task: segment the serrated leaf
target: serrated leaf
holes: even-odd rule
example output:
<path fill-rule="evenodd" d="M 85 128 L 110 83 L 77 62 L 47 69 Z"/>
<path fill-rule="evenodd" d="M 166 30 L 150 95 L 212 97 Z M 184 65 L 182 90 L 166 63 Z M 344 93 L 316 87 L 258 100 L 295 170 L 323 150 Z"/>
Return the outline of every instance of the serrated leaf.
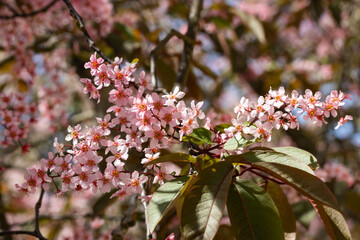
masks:
<path fill-rule="evenodd" d="M 302 162 L 294 158 L 293 157 L 283 153 L 277 152 L 271 149 L 261 149 L 257 148 L 253 150 L 252 151 L 237 155 L 231 155 L 225 158 L 225 160 L 234 163 L 245 163 L 250 164 L 254 163 L 267 162 L 276 163 L 288 166 L 295 168 L 297 168 L 310 174 L 314 175 L 314 173 L 311 168 Z"/>
<path fill-rule="evenodd" d="M 235 183 L 231 184 L 227 201 L 227 207 L 232 227 L 237 240 L 255 240 L 259 239 L 274 240 L 280 240 L 284 238 L 280 217 L 274 202 L 266 191 L 253 182 L 243 179 L 237 179 Z"/>
<path fill-rule="evenodd" d="M 164 216 L 175 204 L 179 196 L 180 196 L 181 190 L 189 178 L 188 176 L 184 176 L 170 181 L 166 183 L 161 186 L 154 192 L 152 197 L 148 205 L 147 210 L 146 219 L 150 232 L 152 233 L 157 225 Z"/>
<path fill-rule="evenodd" d="M 317 201 L 313 200 L 309 202 L 311 202 L 321 218 L 325 226 L 328 233 L 333 240 L 352 240 L 351 235 L 349 229 L 345 220 L 341 212 L 338 211 L 332 208 L 322 204 Z"/>
<path fill-rule="evenodd" d="M 159 158 L 153 160 L 145 164 L 144 166 L 147 166 L 159 163 L 170 162 L 189 162 L 196 163 L 196 159 L 190 155 L 189 154 L 179 153 L 171 153 L 159 157 Z"/>
<path fill-rule="evenodd" d="M 256 36 L 260 43 L 264 44 L 266 43 L 265 32 L 261 22 L 253 16 L 244 12 L 237 8 L 231 8 L 230 11 L 234 14 L 239 17 L 243 24 L 251 31 L 252 31 L 255 36 Z"/>
<path fill-rule="evenodd" d="M 294 213 L 290 205 L 286 196 L 283 192 L 279 185 L 271 181 L 267 181 L 267 191 L 270 196 L 275 204 L 280 216 L 283 232 L 284 230 L 284 235 L 286 240 L 295 240 L 296 238 L 296 218 Z"/>
<path fill-rule="evenodd" d="M 193 131 L 189 136 L 194 138 L 202 143 L 213 144 L 211 137 L 211 133 L 208 129 L 202 128 L 197 128 L 193 130 Z"/>
<path fill-rule="evenodd" d="M 271 149 L 288 155 L 293 157 L 306 164 L 314 170 L 318 169 L 319 165 L 317 160 L 314 155 L 306 151 L 299 148 L 293 147 L 276 147 Z"/>
<path fill-rule="evenodd" d="M 312 200 L 316 200 L 333 208 L 336 210 L 340 211 L 336 198 L 334 196 L 328 188 L 325 183 L 315 176 L 297 168 L 281 164 L 270 162 L 260 162 L 252 164 L 253 168 L 259 169 L 268 174 L 295 188 L 299 192 Z"/>
<path fill-rule="evenodd" d="M 198 175 L 193 183 L 191 184 L 186 192 L 182 209 L 181 218 L 181 228 L 184 238 L 188 240 L 199 239 L 210 240 L 214 238 L 220 223 L 223 213 L 234 168 L 229 162 L 220 162 L 202 170 Z"/>

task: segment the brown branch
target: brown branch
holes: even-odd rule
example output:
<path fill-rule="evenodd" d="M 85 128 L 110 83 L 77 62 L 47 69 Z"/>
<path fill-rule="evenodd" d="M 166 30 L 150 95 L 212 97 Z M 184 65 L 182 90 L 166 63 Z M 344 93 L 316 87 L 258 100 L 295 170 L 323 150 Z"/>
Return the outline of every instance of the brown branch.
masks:
<path fill-rule="evenodd" d="M 35 227 L 34 231 L 26 231 L 22 230 L 6 231 L 0 232 L 0 236 L 22 235 L 30 235 L 36 237 L 41 240 L 48 240 L 41 234 L 39 226 L 39 211 L 41 207 L 43 197 L 44 193 L 44 189 L 42 188 L 41 187 L 41 192 L 38 200 L 36 204 L 35 205 Z"/>
<path fill-rule="evenodd" d="M 8 4 L 2 1 L 0 3 L 1 4 L 7 7 L 13 14 L 14 15 L 8 16 L 0 16 L 0 20 L 8 20 L 18 18 L 25 18 L 34 16 L 40 13 L 46 12 L 49 9 L 58 1 L 56 0 L 54 0 L 49 3 L 49 4 L 42 8 L 28 13 L 19 13 L 13 8 Z"/>
<path fill-rule="evenodd" d="M 0 236 L 4 236 L 19 235 L 29 235 L 39 238 L 37 239 L 41 239 L 43 240 L 47 238 L 44 238 L 33 231 L 16 230 L 12 231 L 6 231 L 0 232 Z"/>
<path fill-rule="evenodd" d="M 39 239 L 47 239 L 43 237 L 40 231 L 39 224 L 39 211 L 41 207 L 42 203 L 42 201 L 44 193 L 44 189 L 42 188 L 41 187 L 41 192 L 38 200 L 35 206 L 35 228 L 34 232 L 38 234 L 40 236 Z"/>
<path fill-rule="evenodd" d="M 173 29 L 166 35 L 166 37 L 160 41 L 159 42 L 155 48 L 151 51 L 150 56 L 150 73 L 152 85 L 153 85 L 155 89 L 158 89 L 158 85 L 156 77 L 156 69 L 155 65 L 156 55 L 158 55 L 163 48 L 165 47 L 168 42 L 172 37 L 176 36 L 181 39 L 186 43 L 191 44 L 193 44 L 193 40 L 188 37 Z"/>
<path fill-rule="evenodd" d="M 92 39 L 89 34 L 86 28 L 82 18 L 72 5 L 69 0 L 63 0 L 63 1 L 67 6 L 70 12 L 70 14 L 78 23 L 78 25 L 80 29 L 84 35 L 85 36 L 90 48 L 100 55 L 106 62 L 111 63 L 112 63 L 112 60 L 106 55 L 97 47 Z"/>
<path fill-rule="evenodd" d="M 188 29 L 185 35 L 187 38 L 191 39 L 191 43 L 185 42 L 184 44 L 184 48 L 180 63 L 178 72 L 175 83 L 174 88 L 177 86 L 181 87 L 185 85 L 187 78 L 189 73 L 190 65 L 192 58 L 193 49 L 195 44 L 197 32 L 198 32 L 200 15 L 202 9 L 203 1 L 204 0 L 193 0 L 190 9 L 189 17 L 188 22 Z"/>

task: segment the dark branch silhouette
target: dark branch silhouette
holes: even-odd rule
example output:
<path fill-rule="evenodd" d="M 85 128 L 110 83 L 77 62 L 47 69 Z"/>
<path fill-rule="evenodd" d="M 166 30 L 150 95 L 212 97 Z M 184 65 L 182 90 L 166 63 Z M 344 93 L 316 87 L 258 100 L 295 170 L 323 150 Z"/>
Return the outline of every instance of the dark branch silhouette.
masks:
<path fill-rule="evenodd" d="M 180 63 L 178 72 L 175 83 L 175 86 L 179 86 L 180 88 L 185 85 L 188 75 L 190 67 L 190 64 L 192 60 L 193 49 L 195 44 L 197 32 L 198 32 L 200 15 L 202 9 L 203 1 L 204 0 L 193 0 L 190 9 L 188 21 L 188 29 L 185 35 L 187 37 L 192 40 L 190 41 L 192 42 L 184 42 L 184 48 Z"/>
<path fill-rule="evenodd" d="M 101 56 L 106 62 L 111 63 L 112 63 L 112 60 L 106 55 L 97 47 L 92 39 L 89 34 L 82 19 L 82 18 L 74 8 L 70 2 L 69 0 L 63 0 L 63 1 L 67 6 L 70 12 L 70 14 L 78 23 L 78 25 L 80 29 L 83 33 L 91 49 L 93 50 Z"/>
<path fill-rule="evenodd" d="M 22 230 L 6 231 L 0 232 L 0 236 L 20 235 L 30 235 L 36 237 L 41 240 L 48 240 L 41 234 L 39 226 L 39 211 L 41 207 L 43 197 L 44 193 L 44 189 L 42 188 L 41 187 L 41 192 L 38 200 L 36 204 L 35 205 L 35 226 L 34 231 L 26 231 Z"/>
<path fill-rule="evenodd" d="M 8 20 L 18 18 L 25 18 L 34 16 L 40 13 L 46 12 L 49 9 L 57 2 L 57 0 L 53 0 L 47 5 L 40 9 L 27 13 L 20 13 L 15 10 L 12 6 L 5 2 L 1 1 L 0 0 L 0 5 L 2 5 L 8 8 L 13 14 L 14 15 L 8 16 L 0 16 L 0 20 Z"/>

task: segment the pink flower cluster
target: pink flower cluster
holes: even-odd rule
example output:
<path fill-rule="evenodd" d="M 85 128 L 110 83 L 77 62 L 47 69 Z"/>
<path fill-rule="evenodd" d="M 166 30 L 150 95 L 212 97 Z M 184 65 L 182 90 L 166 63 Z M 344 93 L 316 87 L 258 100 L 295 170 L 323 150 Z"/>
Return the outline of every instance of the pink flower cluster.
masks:
<path fill-rule="evenodd" d="M 335 180 L 339 182 L 346 182 L 350 188 L 355 182 L 355 180 L 349 169 L 342 164 L 336 162 L 332 162 L 330 163 L 326 163 L 322 168 L 315 171 L 316 176 L 323 180 L 325 182 L 330 182 L 333 180 Z"/>
<path fill-rule="evenodd" d="M 271 141 L 271 132 L 274 128 L 277 129 L 283 128 L 284 130 L 293 129 L 299 129 L 299 125 L 298 118 L 302 115 L 304 120 L 310 120 L 311 122 L 320 126 L 327 123 L 325 119 L 331 116 L 336 117 L 344 103 L 344 99 L 351 99 L 349 95 L 335 90 L 330 93 L 330 95 L 326 96 L 325 101 L 321 101 L 322 95 L 319 91 L 314 94 L 311 90 L 307 89 L 304 95 L 300 95 L 296 90 L 293 90 L 290 96 L 285 94 L 285 90 L 282 86 L 277 90 L 270 90 L 266 97 L 260 96 L 257 102 L 251 102 L 247 99 L 243 97 L 240 101 L 239 105 L 235 107 L 234 111 L 238 116 L 232 119 L 232 127 L 225 129 L 225 134 L 221 135 L 224 141 L 236 135 L 240 137 L 244 135 L 250 135 L 257 139 Z M 343 118 L 341 117 L 339 122 L 337 128 L 342 125 L 347 121 L 353 118 L 348 115 Z"/>
<path fill-rule="evenodd" d="M 35 122 L 34 116 L 37 110 L 35 104 L 28 104 L 25 100 L 24 96 L 19 93 L 0 93 L 0 131 L 4 134 L 0 137 L 1 145 L 4 148 L 10 145 L 19 144 L 22 148 L 23 152 L 27 152 L 29 145 L 25 143 L 23 142 L 27 137 L 29 130 L 30 125 Z"/>
<path fill-rule="evenodd" d="M 177 88 L 169 94 L 160 95 L 152 91 L 152 86 L 147 75 L 143 72 L 135 77 L 136 63 L 126 63 L 124 67 L 120 68 L 121 59 L 116 58 L 113 64 L 107 64 L 93 53 L 89 62 L 85 64 L 85 68 L 89 68 L 94 79 L 80 79 L 85 85 L 83 92 L 90 94 L 90 98 L 101 100 L 99 90 L 105 87 L 112 87 L 107 100 L 112 104 L 104 118 L 96 118 L 98 124 L 84 129 L 79 125 L 73 127 L 69 126 L 65 140 L 72 142 L 71 147 L 65 151 L 64 145 L 57 143 L 53 146 L 59 151 L 56 155 L 49 153 L 48 158 L 41 160 L 41 167 L 29 168 L 25 178 L 26 182 L 18 187 L 22 192 L 31 193 L 41 186 L 47 189 L 50 182 L 54 183 L 59 194 L 72 190 L 79 191 L 91 189 L 95 191 L 110 192 L 112 186 L 119 189 L 113 196 L 123 197 L 142 192 L 141 185 L 149 180 L 162 184 L 171 177 L 167 172 L 166 167 L 161 165 L 155 166 L 152 172 L 146 173 L 132 172 L 127 169 L 125 163 L 129 156 L 128 151 L 133 148 L 146 154 L 142 162 L 144 164 L 158 157 L 160 149 L 169 147 L 174 144 L 179 142 L 183 135 L 189 135 L 193 129 L 199 127 L 198 120 L 206 117 L 201 110 L 202 102 L 196 103 L 192 101 L 189 108 L 181 98 L 185 95 Z M 106 168 L 102 171 L 98 165 L 102 160 L 106 160 Z M 101 148 L 105 152 L 106 157 L 99 156 Z"/>
<path fill-rule="evenodd" d="M 47 159 L 41 159 L 41 167 L 35 167 L 29 168 L 23 184 L 16 187 L 26 193 L 33 193 L 37 188 L 42 187 L 47 190 L 50 183 L 54 183 L 59 195 L 69 191 L 82 191 L 90 189 L 94 192 L 99 191 L 103 193 L 108 192 L 114 187 L 118 190 L 111 196 L 121 198 L 142 192 L 142 185 L 148 181 L 154 183 L 162 184 L 171 178 L 166 167 L 160 164 L 150 167 L 145 172 L 130 171 L 126 164 L 130 149 L 135 149 L 145 155 L 140 163 L 145 164 L 159 157 L 161 149 L 168 149 L 173 145 L 182 141 L 183 137 L 192 133 L 194 129 L 200 127 L 198 119 L 204 119 L 204 127 L 212 131 L 212 141 L 217 144 L 208 149 L 206 144 L 202 144 L 207 153 L 219 156 L 228 149 L 223 146 L 230 138 L 235 137 L 250 139 L 258 141 L 265 140 L 270 141 L 272 129 L 292 129 L 299 128 L 298 117 L 302 115 L 304 119 L 310 120 L 320 126 L 326 122 L 325 118 L 337 116 L 339 111 L 344 104 L 344 100 L 350 98 L 349 95 L 334 91 L 322 102 L 320 91 L 313 94 L 310 90 L 306 90 L 304 95 L 299 95 L 297 91 L 293 91 L 291 96 L 286 95 L 283 86 L 276 90 L 272 90 L 264 97 L 260 97 L 255 104 L 243 97 L 234 110 L 236 118 L 231 119 L 232 126 L 224 129 L 224 133 L 216 132 L 213 125 L 216 120 L 212 113 L 205 120 L 205 114 L 201 110 L 202 102 L 191 101 L 189 108 L 182 99 L 186 95 L 177 88 L 169 94 L 160 94 L 154 91 L 148 76 L 143 72 L 136 75 L 136 62 L 123 64 L 120 68 L 122 59 L 116 58 L 113 64 L 107 64 L 94 53 L 84 67 L 90 70 L 93 79 L 83 78 L 79 80 L 85 85 L 83 92 L 100 101 L 102 88 L 111 87 L 107 100 L 112 104 L 103 118 L 96 118 L 97 125 L 84 128 L 80 125 L 68 126 L 68 134 L 64 139 L 72 144 L 64 145 L 55 141 L 56 155 L 50 152 Z M 340 121 L 340 125 L 352 117 L 348 116 Z M 99 167 L 102 161 L 106 162 L 106 167 Z M 296 115 L 292 115 L 295 110 L 301 111 Z M 227 121 L 228 117 L 224 115 L 223 121 Z"/>
<path fill-rule="evenodd" d="M 61 34 L 65 35 L 68 33 L 62 34 L 67 30 L 72 33 L 77 27 L 64 2 L 58 1 L 46 11 L 36 14 L 30 18 L 19 17 L 1 21 L 0 36 L 0 45 L 4 48 L 6 55 L 15 57 L 14 71 L 19 78 L 24 79 L 25 82 L 32 83 L 33 79 L 36 74 L 33 59 L 35 52 L 30 49 L 38 45 L 39 39 L 48 39 L 48 33 L 52 32 L 56 38 L 61 38 L 65 36 L 56 36 Z M 84 0 L 75 0 L 70 2 L 83 18 L 87 20 L 86 26 L 90 36 L 104 36 L 110 32 L 114 23 L 113 12 L 113 6 L 109 0 L 94 0 L 90 1 Z M 53 1 L 47 0 L 42 0 L 32 1 L 26 0 L 22 1 L 8 0 L 4 0 L 0 10 L 0 16 L 13 16 L 15 11 L 20 14 L 27 14 L 43 8 L 48 5 Z M 42 42 L 44 46 L 52 44 L 53 43 Z"/>

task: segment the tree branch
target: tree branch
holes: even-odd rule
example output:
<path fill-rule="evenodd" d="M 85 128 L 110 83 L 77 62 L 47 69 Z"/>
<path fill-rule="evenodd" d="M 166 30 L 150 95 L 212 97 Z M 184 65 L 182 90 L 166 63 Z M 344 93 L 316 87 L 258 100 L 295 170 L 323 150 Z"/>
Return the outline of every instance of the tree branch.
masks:
<path fill-rule="evenodd" d="M 63 1 L 67 6 L 70 12 L 70 14 L 78 23 L 80 29 L 83 33 L 91 49 L 98 53 L 106 62 L 111 63 L 112 63 L 112 60 L 106 55 L 96 46 L 94 42 L 91 38 L 86 28 L 81 16 L 78 13 L 74 8 L 70 2 L 69 0 L 63 0 Z"/>
<path fill-rule="evenodd" d="M 30 235 L 36 237 L 41 240 L 48 240 L 41 234 L 39 226 L 39 211 L 41 207 L 43 197 L 44 193 L 44 189 L 42 188 L 41 187 L 41 192 L 38 200 L 36 204 L 35 205 L 35 227 L 34 231 L 26 231 L 22 230 L 6 231 L 0 232 L 0 236 L 22 235 Z"/>
<path fill-rule="evenodd" d="M 204 0 L 193 0 L 190 9 L 189 18 L 188 20 L 189 24 L 188 25 L 188 29 L 185 35 L 187 38 L 191 39 L 191 43 L 185 42 L 184 44 L 184 48 L 180 63 L 178 72 L 175 83 L 174 88 L 177 86 L 181 88 L 181 87 L 185 85 L 188 75 L 192 58 L 193 49 L 195 44 L 197 32 L 198 32 L 200 15 L 202 9 L 203 1 Z"/>
<path fill-rule="evenodd" d="M 34 232 L 39 235 L 39 239 L 47 239 L 43 237 L 40 231 L 39 224 L 39 211 L 41 207 L 42 203 L 42 201 L 44 193 L 44 189 L 42 188 L 41 187 L 41 192 L 38 200 L 35 206 L 35 227 Z"/>
<path fill-rule="evenodd" d="M 8 20 L 18 18 L 25 18 L 34 16 L 40 13 L 46 12 L 49 9 L 58 1 L 56 0 L 54 0 L 49 3 L 49 4 L 42 8 L 28 13 L 19 13 L 12 7 L 9 4 L 2 1 L 0 3 L 1 4 L 7 7 L 13 14 L 14 15 L 8 16 L 0 16 L 0 20 Z"/>
<path fill-rule="evenodd" d="M 181 39 L 186 43 L 191 44 L 193 44 L 193 40 L 177 31 L 173 29 L 166 35 L 166 37 L 159 42 L 155 48 L 151 51 L 150 56 L 150 73 L 152 85 L 153 85 L 155 89 L 158 89 L 158 83 L 156 77 L 156 68 L 155 63 L 156 57 L 165 46 L 172 37 L 176 36 Z"/>

